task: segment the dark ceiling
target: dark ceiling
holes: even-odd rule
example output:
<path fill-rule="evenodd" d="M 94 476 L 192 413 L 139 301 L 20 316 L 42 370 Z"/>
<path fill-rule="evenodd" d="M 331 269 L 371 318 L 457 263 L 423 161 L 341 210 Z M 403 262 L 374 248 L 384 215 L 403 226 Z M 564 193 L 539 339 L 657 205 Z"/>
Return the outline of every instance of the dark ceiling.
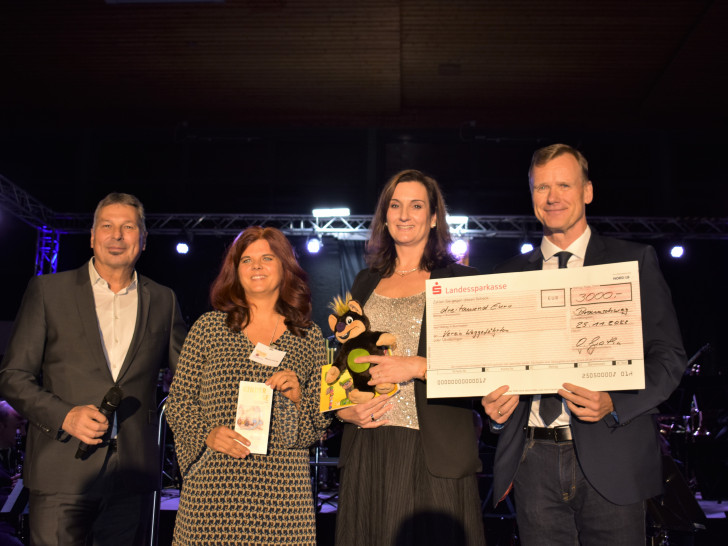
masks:
<path fill-rule="evenodd" d="M 231 0 L 205 3 L 153 2 L 27 0 L 1 3 L 0 52 L 3 82 L 0 99 L 5 120 L 43 119 L 46 115 L 63 122 L 95 123 L 102 119 L 119 123 L 172 122 L 321 124 L 379 126 L 447 126 L 470 121 L 493 126 L 573 124 L 603 127 L 624 124 L 725 124 L 727 116 L 728 2 L 718 0 L 602 1 L 564 0 L 536 1 L 336 0 Z"/>
<path fill-rule="evenodd" d="M 116 190 L 135 192 L 156 212 L 266 212 L 307 213 L 312 206 L 349 204 L 356 213 L 368 214 L 386 177 L 404 167 L 417 167 L 433 174 L 444 184 L 454 211 L 472 214 L 528 214 L 525 172 L 533 149 L 558 139 L 581 147 L 591 160 L 595 180 L 602 182 L 593 215 L 680 214 L 725 216 L 726 177 L 722 157 L 728 144 L 728 2 L 721 0 L 509 0 L 487 1 L 385 0 L 227 0 L 223 2 L 154 2 L 25 0 L 1 3 L 0 18 L 0 172 L 56 211 L 89 211 L 104 192 Z M 685 179 L 699 188 L 720 192 L 720 199 L 680 191 Z"/>

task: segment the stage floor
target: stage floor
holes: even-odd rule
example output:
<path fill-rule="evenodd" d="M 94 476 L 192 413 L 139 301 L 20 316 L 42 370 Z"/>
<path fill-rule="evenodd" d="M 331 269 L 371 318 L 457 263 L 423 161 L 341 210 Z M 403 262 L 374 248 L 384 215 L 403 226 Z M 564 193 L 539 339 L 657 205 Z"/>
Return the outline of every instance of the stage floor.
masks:
<path fill-rule="evenodd" d="M 702 500 L 702 499 L 699 493 L 695 496 L 698 503 L 708 519 L 726 519 L 728 510 L 728 499 L 724 500 Z M 728 537 L 726 537 L 726 542 L 728 545 Z"/>
<path fill-rule="evenodd" d="M 703 500 L 698 493 L 696 500 L 707 519 L 706 529 L 690 533 L 668 533 L 670 545 L 691 546 L 725 546 L 728 542 L 728 500 Z M 517 529 L 513 515 L 503 503 L 497 512 L 484 513 L 484 523 L 488 546 L 518 546 Z M 334 536 L 335 520 L 338 501 L 336 489 L 318 491 L 317 533 L 319 546 L 334 546 Z M 179 489 L 164 489 L 161 496 L 160 533 L 159 546 L 169 546 L 177 508 L 179 501 Z"/>

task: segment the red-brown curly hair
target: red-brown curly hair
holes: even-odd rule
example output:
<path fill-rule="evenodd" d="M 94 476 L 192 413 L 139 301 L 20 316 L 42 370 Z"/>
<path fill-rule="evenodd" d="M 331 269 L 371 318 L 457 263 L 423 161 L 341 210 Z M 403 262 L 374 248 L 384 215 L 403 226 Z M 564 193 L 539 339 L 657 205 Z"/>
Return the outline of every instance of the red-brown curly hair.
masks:
<path fill-rule="evenodd" d="M 305 330 L 311 326 L 311 295 L 307 280 L 307 275 L 297 262 L 292 245 L 279 229 L 269 227 L 251 226 L 237 236 L 224 257 L 221 269 L 210 290 L 210 300 L 213 307 L 217 310 L 227 313 L 227 325 L 233 332 L 239 332 L 248 325 L 250 318 L 250 307 L 238 275 L 238 265 L 245 250 L 255 241 L 263 239 L 268 242 L 273 253 L 282 261 L 282 277 L 278 300 L 275 306 L 277 312 L 285 317 L 284 321 L 290 332 L 299 337 L 305 337 Z"/>

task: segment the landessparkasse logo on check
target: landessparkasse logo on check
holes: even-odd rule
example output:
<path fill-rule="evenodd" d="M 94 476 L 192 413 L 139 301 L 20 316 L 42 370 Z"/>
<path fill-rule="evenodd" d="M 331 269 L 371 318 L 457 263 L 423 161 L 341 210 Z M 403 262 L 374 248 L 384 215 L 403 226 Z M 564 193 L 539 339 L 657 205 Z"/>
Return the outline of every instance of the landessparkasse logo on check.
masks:
<path fill-rule="evenodd" d="M 437 281 L 432 287 L 432 294 L 434 295 L 438 295 L 442 293 L 442 288 Z"/>

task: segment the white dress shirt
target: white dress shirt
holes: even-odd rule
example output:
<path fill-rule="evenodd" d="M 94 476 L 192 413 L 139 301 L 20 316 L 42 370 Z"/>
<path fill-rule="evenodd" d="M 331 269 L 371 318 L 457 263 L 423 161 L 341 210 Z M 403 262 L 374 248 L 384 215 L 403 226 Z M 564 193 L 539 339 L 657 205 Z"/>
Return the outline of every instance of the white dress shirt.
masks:
<path fill-rule="evenodd" d="M 89 270 L 95 304 L 95 309 L 104 352 L 112 378 L 116 381 L 129 349 L 136 325 L 138 306 L 137 274 L 135 270 L 130 285 L 116 293 L 111 290 L 108 283 L 98 273 L 94 266 L 92 257 L 89 263 Z M 116 421 L 113 422 L 112 438 L 116 437 Z"/>
<path fill-rule="evenodd" d="M 541 247 L 541 251 L 543 255 L 543 270 L 558 269 L 558 259 L 555 254 L 564 250 L 572 254 L 567 264 L 567 268 L 582 267 L 584 264 L 584 258 L 591 234 L 590 228 L 587 226 L 585 232 L 566 249 L 561 249 L 545 237 L 542 238 Z M 534 395 L 530 411 L 529 422 L 529 426 L 536 427 L 545 427 L 544 423 L 539 414 L 539 410 L 541 395 Z M 562 412 L 553 422 L 550 426 L 555 427 L 562 426 L 570 424 L 570 412 L 567 407 L 566 403 L 562 400 Z"/>

